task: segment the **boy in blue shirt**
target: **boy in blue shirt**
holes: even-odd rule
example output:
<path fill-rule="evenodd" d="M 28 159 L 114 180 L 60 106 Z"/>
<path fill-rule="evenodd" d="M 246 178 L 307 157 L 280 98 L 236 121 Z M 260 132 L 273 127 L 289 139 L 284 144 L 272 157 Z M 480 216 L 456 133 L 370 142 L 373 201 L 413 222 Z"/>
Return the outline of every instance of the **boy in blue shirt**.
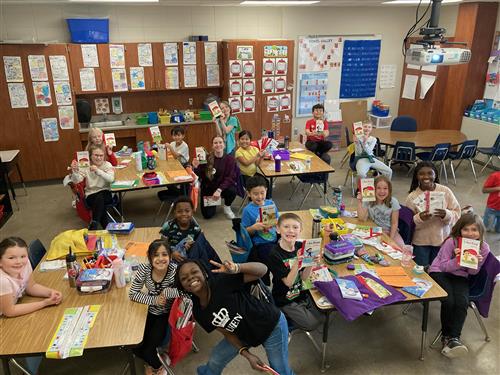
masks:
<path fill-rule="evenodd" d="M 246 188 L 251 202 L 244 208 L 241 223 L 246 229 L 252 239 L 253 247 L 248 260 L 261 262 L 267 265 L 267 260 L 270 252 L 274 247 L 277 241 L 276 223 L 279 215 L 276 205 L 271 199 L 266 199 L 268 183 L 266 179 L 258 174 L 248 179 Z M 262 279 L 268 285 L 270 285 L 269 271 Z"/>

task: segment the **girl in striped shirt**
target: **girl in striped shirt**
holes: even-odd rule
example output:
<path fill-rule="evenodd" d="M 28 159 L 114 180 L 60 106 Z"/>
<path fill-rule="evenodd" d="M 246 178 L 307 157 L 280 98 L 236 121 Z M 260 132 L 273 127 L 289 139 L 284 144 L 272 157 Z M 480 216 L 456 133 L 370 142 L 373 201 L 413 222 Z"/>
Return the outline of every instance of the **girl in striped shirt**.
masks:
<path fill-rule="evenodd" d="M 146 362 L 145 374 L 150 375 L 167 375 L 166 371 L 162 366 L 157 354 L 157 348 L 162 346 L 164 340 L 168 334 L 168 318 L 173 299 L 180 296 L 178 289 L 174 288 L 174 278 L 177 266 L 175 263 L 170 262 L 171 256 L 171 251 L 168 241 L 159 239 L 152 242 L 149 246 L 147 254 L 149 262 L 141 264 L 134 277 L 129 293 L 129 298 L 133 301 L 149 305 L 143 340 L 141 344 L 133 352 Z"/>

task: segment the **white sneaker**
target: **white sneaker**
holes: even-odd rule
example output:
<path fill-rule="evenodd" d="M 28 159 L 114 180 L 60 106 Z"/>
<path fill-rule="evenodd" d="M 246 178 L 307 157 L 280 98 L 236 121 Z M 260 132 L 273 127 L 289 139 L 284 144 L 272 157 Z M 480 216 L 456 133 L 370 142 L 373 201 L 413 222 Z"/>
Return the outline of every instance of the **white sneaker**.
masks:
<path fill-rule="evenodd" d="M 230 206 L 223 206 L 223 211 L 227 218 L 231 220 L 235 218 L 235 216 Z"/>

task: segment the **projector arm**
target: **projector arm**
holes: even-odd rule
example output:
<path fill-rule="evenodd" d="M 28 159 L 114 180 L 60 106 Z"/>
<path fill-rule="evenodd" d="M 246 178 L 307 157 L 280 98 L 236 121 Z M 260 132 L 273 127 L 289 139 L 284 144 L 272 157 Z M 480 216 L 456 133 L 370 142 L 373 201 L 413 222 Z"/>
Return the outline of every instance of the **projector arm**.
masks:
<path fill-rule="evenodd" d="M 421 28 L 419 34 L 423 36 L 423 39 L 417 43 L 429 46 L 433 46 L 435 42 L 443 43 L 447 43 L 447 41 L 444 37 L 445 32 L 446 34 L 446 29 L 438 26 L 439 19 L 442 0 L 432 0 L 432 4 L 431 13 L 428 25 L 429 26 Z"/>

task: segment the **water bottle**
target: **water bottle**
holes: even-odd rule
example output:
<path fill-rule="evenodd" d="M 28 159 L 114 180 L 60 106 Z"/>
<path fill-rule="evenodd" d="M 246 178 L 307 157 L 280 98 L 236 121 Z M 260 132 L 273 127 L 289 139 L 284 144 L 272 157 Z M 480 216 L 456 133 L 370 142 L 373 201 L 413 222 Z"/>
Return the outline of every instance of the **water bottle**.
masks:
<path fill-rule="evenodd" d="M 411 267 L 412 265 L 413 251 L 413 246 L 409 245 L 404 245 L 402 249 L 402 253 L 401 266 L 406 267 Z"/>
<path fill-rule="evenodd" d="M 134 160 L 135 162 L 135 166 L 137 171 L 140 172 L 143 170 L 142 165 L 142 152 L 140 151 L 133 153 Z"/>
<path fill-rule="evenodd" d="M 287 136 L 285 136 L 284 141 L 284 145 L 285 149 L 289 150 L 287 149 L 289 149 L 289 144 L 290 138 Z"/>
<path fill-rule="evenodd" d="M 280 127 L 281 119 L 279 115 L 277 114 L 276 113 L 275 126 L 275 139 L 278 139 L 280 135 Z"/>
<path fill-rule="evenodd" d="M 311 168 L 311 158 L 307 158 L 305 161 L 306 170 L 310 170 Z"/>
<path fill-rule="evenodd" d="M 338 210 L 341 211 L 342 199 L 342 191 L 340 187 L 337 187 L 333 189 L 333 196 L 334 206 L 337 207 Z"/>
<path fill-rule="evenodd" d="M 147 155 L 147 168 L 151 170 L 154 170 L 156 167 L 156 159 L 152 153 L 150 152 L 148 152 Z"/>
<path fill-rule="evenodd" d="M 112 265 L 115 281 L 116 286 L 117 288 L 121 288 L 125 286 L 126 285 L 125 272 L 123 261 L 121 258 L 117 258 L 112 261 Z"/>
<path fill-rule="evenodd" d="M 280 155 L 276 155 L 275 159 L 274 157 L 275 163 L 275 172 L 281 172 L 281 159 Z"/>
<path fill-rule="evenodd" d="M 316 238 L 320 237 L 321 225 L 321 223 L 322 217 L 318 215 L 314 215 L 313 219 L 312 232 L 312 238 Z"/>
<path fill-rule="evenodd" d="M 79 268 L 77 264 L 76 257 L 73 253 L 71 247 L 69 247 L 69 252 L 66 256 L 66 265 L 68 277 L 69 284 L 71 288 L 76 288 L 76 280 L 78 276 L 78 274 Z"/>

